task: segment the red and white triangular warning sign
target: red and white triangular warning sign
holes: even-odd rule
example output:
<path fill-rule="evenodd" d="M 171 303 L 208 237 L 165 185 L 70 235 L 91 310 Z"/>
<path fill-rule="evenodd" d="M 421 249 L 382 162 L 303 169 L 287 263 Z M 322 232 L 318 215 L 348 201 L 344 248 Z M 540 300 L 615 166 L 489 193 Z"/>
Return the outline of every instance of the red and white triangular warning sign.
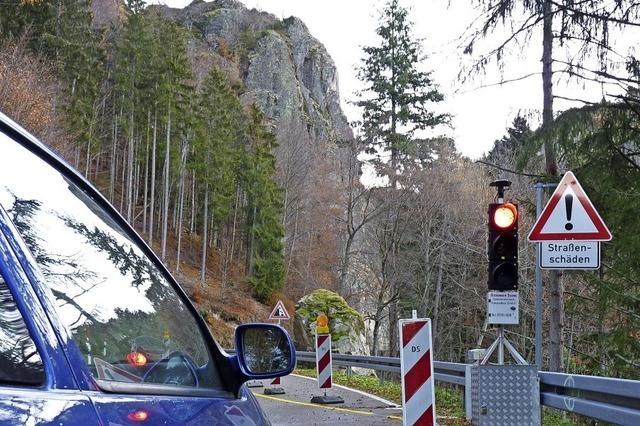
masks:
<path fill-rule="evenodd" d="M 533 242 L 542 241 L 557 241 L 566 240 L 589 241 L 608 241 L 612 239 L 612 235 L 587 196 L 573 173 L 567 171 L 528 235 L 528 240 Z"/>
<path fill-rule="evenodd" d="M 290 320 L 290 316 L 281 300 L 279 300 L 275 306 L 269 317 L 270 320 Z"/>

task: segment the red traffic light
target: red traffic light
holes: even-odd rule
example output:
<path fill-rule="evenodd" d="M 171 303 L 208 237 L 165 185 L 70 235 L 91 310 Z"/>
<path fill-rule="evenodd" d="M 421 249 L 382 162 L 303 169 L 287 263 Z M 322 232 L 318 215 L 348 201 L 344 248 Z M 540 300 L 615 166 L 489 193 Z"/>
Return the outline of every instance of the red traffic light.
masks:
<path fill-rule="evenodd" d="M 518 218 L 518 214 L 517 207 L 510 203 L 506 203 L 499 206 L 495 209 L 491 218 L 495 227 L 499 229 L 507 229 L 511 227 L 516 223 Z"/>
<path fill-rule="evenodd" d="M 517 290 L 518 284 L 518 205 L 506 202 L 508 203 L 490 203 L 488 211 L 488 232 L 487 257 L 489 262 L 488 275 L 488 289 L 494 291 L 502 291 Z"/>
<path fill-rule="evenodd" d="M 143 354 L 139 352 L 133 351 L 135 352 L 132 352 L 127 355 L 127 359 L 128 363 L 136 367 L 142 367 L 146 365 L 148 361 L 147 357 Z"/>

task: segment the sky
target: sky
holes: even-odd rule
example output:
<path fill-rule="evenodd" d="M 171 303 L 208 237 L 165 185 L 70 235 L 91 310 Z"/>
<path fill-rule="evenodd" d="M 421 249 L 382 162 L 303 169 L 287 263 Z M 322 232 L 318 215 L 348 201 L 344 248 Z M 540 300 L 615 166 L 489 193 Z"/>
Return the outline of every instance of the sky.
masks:
<path fill-rule="evenodd" d="M 438 111 L 452 113 L 452 128 L 437 128 L 435 132 L 453 137 L 459 150 L 466 156 L 477 158 L 490 149 L 494 141 L 502 137 L 518 113 L 531 116 L 534 128 L 539 120 L 542 103 L 541 59 L 542 49 L 541 37 L 534 35 L 526 44 L 517 46 L 503 69 L 491 65 L 484 75 L 471 75 L 467 68 L 474 58 L 462 54 L 461 37 L 480 13 L 472 8 L 469 0 L 400 0 L 401 5 L 408 8 L 416 38 L 421 40 L 425 60 L 422 69 L 433 71 L 432 77 L 445 96 L 445 101 L 437 106 Z M 354 93 L 364 86 L 357 78 L 356 69 L 363 57 L 362 47 L 376 44 L 379 11 L 384 2 L 380 0 L 239 0 L 249 8 L 254 8 L 271 13 L 282 19 L 293 15 L 303 19 L 313 36 L 323 43 L 337 66 L 342 107 L 350 121 L 359 119 L 359 111 L 352 103 L 356 98 Z M 556 81 L 557 92 L 571 93 L 570 97 L 597 101 L 602 98 L 602 88 L 596 85 L 586 86 Z M 479 45 L 477 51 L 487 51 L 501 41 L 506 34 L 498 32 Z M 160 3 L 179 8 L 186 6 L 192 0 L 154 0 L 149 3 Z M 554 106 L 558 111 L 578 104 L 565 101 L 556 101 Z M 526 79 L 502 85 L 494 85 L 502 80 L 516 79 L 529 74 L 533 74 Z M 464 82 L 459 80 L 461 75 L 466 77 Z"/>

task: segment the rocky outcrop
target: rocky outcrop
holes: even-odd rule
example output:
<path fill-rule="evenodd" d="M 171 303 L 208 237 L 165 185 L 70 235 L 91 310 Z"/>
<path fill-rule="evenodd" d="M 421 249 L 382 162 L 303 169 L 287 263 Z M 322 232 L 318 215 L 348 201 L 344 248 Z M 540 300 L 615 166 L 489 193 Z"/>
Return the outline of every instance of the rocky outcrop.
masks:
<path fill-rule="evenodd" d="M 281 20 L 270 14 L 253 9 L 249 10 L 237 0 L 218 0 L 211 2 L 195 1 L 183 9 L 174 9 L 164 6 L 152 7 L 167 18 L 176 21 L 198 34 L 203 46 L 211 53 L 220 57 L 212 62 L 235 62 L 237 73 L 244 86 L 242 97 L 244 103 L 257 103 L 272 121 L 281 139 L 302 133 L 313 143 L 318 143 L 352 138 L 352 132 L 340 107 L 336 67 L 323 45 L 310 34 L 308 29 L 302 21 L 293 17 Z"/>
<path fill-rule="evenodd" d="M 329 325 L 332 341 L 332 350 L 340 353 L 351 354 L 369 355 L 369 349 L 366 342 L 364 322 L 361 314 L 349 306 L 345 300 L 337 294 L 329 290 L 319 289 L 299 300 L 294 319 L 294 339 L 298 350 L 314 350 L 314 339 L 317 316 L 322 313 L 329 317 Z"/>
<path fill-rule="evenodd" d="M 91 4 L 92 20 L 92 24 L 94 27 L 101 28 L 107 27 L 112 25 L 116 26 L 120 24 L 125 15 L 125 11 L 123 3 L 119 0 L 92 0 Z"/>

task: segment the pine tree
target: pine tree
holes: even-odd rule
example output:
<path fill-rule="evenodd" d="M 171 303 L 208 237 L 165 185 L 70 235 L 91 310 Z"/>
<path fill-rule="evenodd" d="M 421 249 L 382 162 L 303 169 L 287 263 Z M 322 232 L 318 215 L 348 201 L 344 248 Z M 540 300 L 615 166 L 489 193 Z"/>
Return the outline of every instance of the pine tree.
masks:
<path fill-rule="evenodd" d="M 264 117 L 257 107 L 253 106 L 249 114 L 248 134 L 251 146 L 248 154 L 245 178 L 248 197 L 247 214 L 247 230 L 248 234 L 247 263 L 250 276 L 249 280 L 259 300 L 266 301 L 274 291 L 281 289 L 284 284 L 284 229 L 282 223 L 282 190 L 275 181 L 276 167 L 276 161 L 273 153 L 277 145 L 275 135 L 266 129 L 263 123 Z"/>
<path fill-rule="evenodd" d="M 196 173 L 200 188 L 204 192 L 203 197 L 204 201 L 202 223 L 203 231 L 201 273 L 201 281 L 204 282 L 205 277 L 209 227 L 210 221 L 216 228 L 228 218 L 232 209 L 232 200 L 235 195 L 241 142 L 243 137 L 244 118 L 239 100 L 231 89 L 226 77 L 217 67 L 213 67 L 203 84 L 202 92 L 198 97 L 195 137 L 195 148 L 191 166 Z"/>
<path fill-rule="evenodd" d="M 419 159 L 425 149 L 419 145 L 421 141 L 413 139 L 416 131 L 429 129 L 448 122 L 450 116 L 434 112 L 433 105 L 444 99 L 428 72 L 420 70 L 422 55 L 419 41 L 413 37 L 407 10 L 400 6 L 397 0 L 390 0 L 382 9 L 380 23 L 376 31 L 379 37 L 379 44 L 363 48 L 365 55 L 358 76 L 367 85 L 356 104 L 363 109 L 362 129 L 368 152 L 382 157 L 390 155 L 390 164 L 386 165 L 379 158 L 375 163 L 379 174 L 382 167 L 388 169 L 387 176 L 390 184 L 387 196 L 390 201 L 386 214 L 381 215 L 379 245 L 378 250 L 381 255 L 381 279 L 389 292 L 384 298 L 389 311 L 389 340 L 392 353 L 397 349 L 397 337 L 398 301 L 401 296 L 402 280 L 396 265 L 400 255 L 399 251 L 403 246 L 403 227 L 399 225 L 401 221 L 401 202 L 398 182 L 401 170 L 413 167 L 414 159 Z"/>
<path fill-rule="evenodd" d="M 526 140 L 533 133 L 526 118 L 519 115 L 514 118 L 510 128 L 507 129 L 507 134 L 498 140 L 495 140 L 492 148 L 486 156 L 486 160 L 492 164 L 509 168 L 513 168 L 513 164 L 519 157 L 524 147 Z M 510 164 L 503 164 L 508 160 Z"/>
<path fill-rule="evenodd" d="M 444 97 L 431 78 L 431 73 L 419 70 L 423 58 L 419 41 L 412 36 L 412 25 L 408 20 L 408 12 L 398 4 L 398 0 L 390 0 L 381 11 L 380 24 L 376 31 L 381 43 L 363 48 L 365 55 L 357 76 L 366 84 L 365 90 L 358 94 L 360 99 L 355 103 L 362 109 L 363 116 L 362 129 L 371 153 L 388 152 L 391 156 L 391 169 L 390 174 L 391 188 L 395 187 L 396 177 L 400 164 L 412 151 L 410 145 L 415 131 L 428 129 L 448 122 L 449 118 L 448 114 L 437 114 L 432 108 L 433 104 L 442 101 Z"/>
<path fill-rule="evenodd" d="M 42 35 L 47 33 L 51 33 L 51 29 L 55 28 L 56 6 L 53 0 L 34 1 L 14 0 L 8 0 L 3 2 L 0 8 L 0 33 L 3 38 L 14 39 L 14 40 L 24 36 L 27 29 L 31 47 L 37 50 L 41 47 Z"/>

